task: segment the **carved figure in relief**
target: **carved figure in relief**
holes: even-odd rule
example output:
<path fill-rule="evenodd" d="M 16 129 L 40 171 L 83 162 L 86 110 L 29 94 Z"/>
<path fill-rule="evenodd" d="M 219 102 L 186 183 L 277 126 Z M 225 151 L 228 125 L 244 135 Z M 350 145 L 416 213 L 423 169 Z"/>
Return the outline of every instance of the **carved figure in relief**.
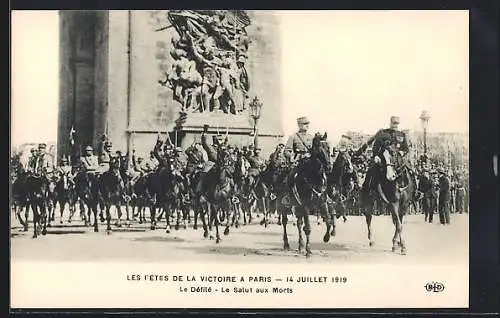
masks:
<path fill-rule="evenodd" d="M 241 10 L 170 10 L 167 15 L 169 21 L 176 31 L 171 40 L 173 48 L 171 55 L 173 59 L 172 69 L 167 78 L 162 84 L 168 83 L 174 92 L 174 99 L 182 104 L 183 111 L 221 111 L 235 114 L 244 110 L 248 96 L 249 82 L 248 75 L 244 66 L 246 54 L 250 41 L 245 29 L 251 22 L 247 14 Z"/>

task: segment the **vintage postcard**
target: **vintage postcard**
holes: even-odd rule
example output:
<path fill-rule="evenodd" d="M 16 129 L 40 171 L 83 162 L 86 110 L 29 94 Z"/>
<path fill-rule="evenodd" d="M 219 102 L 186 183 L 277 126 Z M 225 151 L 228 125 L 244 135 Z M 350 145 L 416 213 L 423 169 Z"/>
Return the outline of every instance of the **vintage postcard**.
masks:
<path fill-rule="evenodd" d="M 469 300 L 468 71 L 468 11 L 307 11 L 189 10 L 120 11 L 12 11 L 12 118 L 10 166 L 11 188 L 11 308 L 467 308 Z"/>

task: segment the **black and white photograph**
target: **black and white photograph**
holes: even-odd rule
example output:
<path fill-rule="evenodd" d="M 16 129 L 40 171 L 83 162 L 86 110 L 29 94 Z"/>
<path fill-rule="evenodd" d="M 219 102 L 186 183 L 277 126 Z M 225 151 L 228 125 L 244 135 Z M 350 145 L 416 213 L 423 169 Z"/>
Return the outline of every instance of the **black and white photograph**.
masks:
<path fill-rule="evenodd" d="M 375 11 L 153 10 L 63 11 L 12 11 L 12 80 L 10 178 L 11 307 L 219 308 L 230 307 L 249 308 L 468 307 L 469 223 L 469 21 L 468 11 Z"/>

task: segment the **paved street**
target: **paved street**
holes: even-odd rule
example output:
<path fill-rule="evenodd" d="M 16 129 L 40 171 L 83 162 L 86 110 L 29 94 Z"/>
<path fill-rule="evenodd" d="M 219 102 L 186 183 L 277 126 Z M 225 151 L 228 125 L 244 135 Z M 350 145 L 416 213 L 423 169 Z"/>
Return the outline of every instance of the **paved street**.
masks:
<path fill-rule="evenodd" d="M 329 243 L 323 243 L 324 226 L 315 224 L 317 218 L 313 217 L 312 245 L 313 257 L 308 260 L 297 252 L 297 228 L 290 223 L 288 228 L 291 251 L 283 251 L 282 228 L 275 223 L 266 228 L 258 224 L 258 219 L 253 224 L 231 229 L 229 236 L 222 236 L 221 244 L 216 244 L 214 240 L 204 239 L 201 227 L 196 231 L 191 228 L 165 233 L 163 221 L 158 230 L 151 231 L 148 224 L 139 224 L 136 220 L 128 227 L 115 228 L 111 235 L 106 234 L 104 224 L 100 224 L 100 232 L 94 233 L 92 228 L 86 227 L 79 221 L 60 224 L 57 216 L 53 226 L 48 229 L 48 234 L 32 240 L 32 223 L 28 232 L 24 232 L 12 213 L 11 248 L 12 260 L 81 261 L 161 261 L 189 261 L 218 260 L 238 262 L 252 261 L 263 262 L 329 262 L 336 263 L 345 262 L 406 263 L 410 264 L 423 263 L 456 263 L 463 264 L 468 262 L 468 214 L 452 215 L 451 225 L 445 226 L 439 224 L 436 217 L 433 224 L 424 223 L 424 215 L 411 215 L 406 218 L 404 224 L 404 236 L 409 250 L 406 256 L 391 252 L 393 226 L 390 218 L 386 216 L 374 216 L 373 226 L 375 246 L 369 248 L 364 217 L 350 216 L 345 224 L 341 221 L 337 223 L 337 236 L 332 238 Z"/>

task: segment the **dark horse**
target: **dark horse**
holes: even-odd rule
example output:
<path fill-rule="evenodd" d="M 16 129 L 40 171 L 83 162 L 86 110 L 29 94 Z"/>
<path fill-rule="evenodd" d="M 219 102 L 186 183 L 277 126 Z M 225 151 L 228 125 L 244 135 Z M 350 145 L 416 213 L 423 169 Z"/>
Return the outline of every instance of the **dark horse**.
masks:
<path fill-rule="evenodd" d="M 312 146 L 310 150 L 310 157 L 302 159 L 297 168 L 290 177 L 291 196 L 295 210 L 295 214 L 297 218 L 297 225 L 299 236 L 299 252 L 302 252 L 304 245 L 302 231 L 306 234 L 306 242 L 305 246 L 306 254 L 306 258 L 312 255 L 310 244 L 311 225 L 309 217 L 311 212 L 315 209 L 319 209 L 327 227 L 323 240 L 325 242 L 330 241 L 331 218 L 328 211 L 327 200 L 327 171 L 331 168 L 330 163 L 330 155 L 326 132 L 323 136 L 319 133 L 316 133 L 313 139 Z M 290 249 L 286 228 L 288 220 L 287 212 L 282 215 L 282 220 L 284 232 L 283 236 L 284 242 L 284 250 Z"/>
<path fill-rule="evenodd" d="M 75 198 L 74 182 L 73 177 L 66 173 L 60 173 L 56 181 L 55 192 L 55 201 L 59 204 L 60 214 L 60 223 L 63 224 L 63 214 L 66 204 L 68 204 L 70 213 L 69 216 L 68 223 L 71 223 L 73 216 L 75 212 L 75 205 L 76 201 Z M 56 205 L 54 202 L 54 207 Z"/>
<path fill-rule="evenodd" d="M 47 224 L 48 214 L 47 216 L 48 204 L 49 180 L 46 176 L 31 174 L 31 173 L 27 175 L 26 183 L 29 203 L 33 211 L 33 217 L 34 231 L 33 238 L 38 238 L 36 237 L 39 235 L 40 227 L 42 235 L 46 235 L 47 231 Z M 26 221 L 27 224 L 27 218 Z"/>
<path fill-rule="evenodd" d="M 219 226 L 225 219 L 226 223 L 224 235 L 228 235 L 229 233 L 231 211 L 235 211 L 237 202 L 235 198 L 235 187 L 233 177 L 235 169 L 235 164 L 228 153 L 219 148 L 217 162 L 203 177 L 204 190 L 203 197 L 208 204 L 208 228 L 211 233 L 212 225 L 215 225 L 216 231 L 216 243 L 220 243 L 221 239 L 219 232 Z M 202 219 L 204 231 L 204 237 L 207 230 L 205 215 L 203 215 Z M 209 233 L 210 238 L 214 237 Z"/>
<path fill-rule="evenodd" d="M 354 182 L 356 179 L 356 172 L 347 152 L 341 150 L 338 154 L 333 163 L 332 168 L 328 176 L 329 194 L 334 204 L 329 206 L 335 210 L 335 214 L 337 218 L 343 216 L 345 222 L 346 220 L 346 201 L 350 196 L 351 192 L 354 188 Z M 333 231 L 335 231 L 335 217 L 333 220 Z M 333 232 L 332 235 L 336 235 Z"/>
<path fill-rule="evenodd" d="M 177 218 L 176 229 L 179 229 L 179 217 L 182 201 L 183 181 L 180 172 L 175 169 L 174 164 L 174 158 L 169 157 L 162 159 L 162 165 L 154 176 L 153 185 L 156 198 L 156 204 L 151 211 L 151 228 L 152 230 L 156 229 L 156 224 L 157 220 L 156 215 L 156 209 L 163 208 L 165 212 L 166 222 L 166 233 L 170 233 L 171 229 L 171 216 L 176 212 L 178 217 Z"/>
<path fill-rule="evenodd" d="M 107 234 L 111 233 L 111 207 L 114 206 L 118 212 L 119 217 L 117 226 L 120 226 L 119 222 L 121 214 L 121 206 L 125 193 L 125 184 L 120 169 L 120 158 L 116 157 L 111 157 L 109 164 L 109 170 L 103 172 L 99 179 L 99 193 L 106 211 Z"/>
<path fill-rule="evenodd" d="M 416 193 L 416 182 L 413 173 L 403 161 L 402 156 L 394 156 L 390 153 L 398 153 L 385 148 L 380 156 L 381 162 L 379 165 L 374 167 L 374 175 L 373 179 L 374 185 L 365 189 L 361 192 L 360 201 L 361 207 L 366 219 L 368 232 L 369 245 L 373 246 L 371 222 L 373 210 L 372 209 L 375 200 L 379 200 L 384 203 L 391 213 L 393 223 L 395 227 L 395 231 L 392 241 L 393 242 L 392 251 L 396 251 L 399 246 L 401 249 L 401 254 L 405 255 L 407 251 L 406 245 L 402 235 L 403 230 L 402 221 Z"/>
<path fill-rule="evenodd" d="M 85 205 L 88 213 L 85 219 L 85 224 L 87 227 L 90 223 L 92 212 L 94 215 L 94 232 L 98 232 L 98 205 L 100 196 L 99 189 L 99 181 L 96 175 L 91 172 L 79 171 L 75 177 L 75 191 L 76 197 L 84 204 L 80 204 L 81 210 Z M 85 215 L 84 210 L 79 212 Z"/>
<path fill-rule="evenodd" d="M 28 175 L 23 166 L 19 161 L 14 160 L 11 163 L 11 186 L 12 206 L 17 217 L 19 221 L 23 227 L 24 231 L 28 231 L 28 217 L 29 209 L 28 186 L 27 179 Z M 24 209 L 25 213 L 25 218 L 23 221 L 21 214 Z"/>

